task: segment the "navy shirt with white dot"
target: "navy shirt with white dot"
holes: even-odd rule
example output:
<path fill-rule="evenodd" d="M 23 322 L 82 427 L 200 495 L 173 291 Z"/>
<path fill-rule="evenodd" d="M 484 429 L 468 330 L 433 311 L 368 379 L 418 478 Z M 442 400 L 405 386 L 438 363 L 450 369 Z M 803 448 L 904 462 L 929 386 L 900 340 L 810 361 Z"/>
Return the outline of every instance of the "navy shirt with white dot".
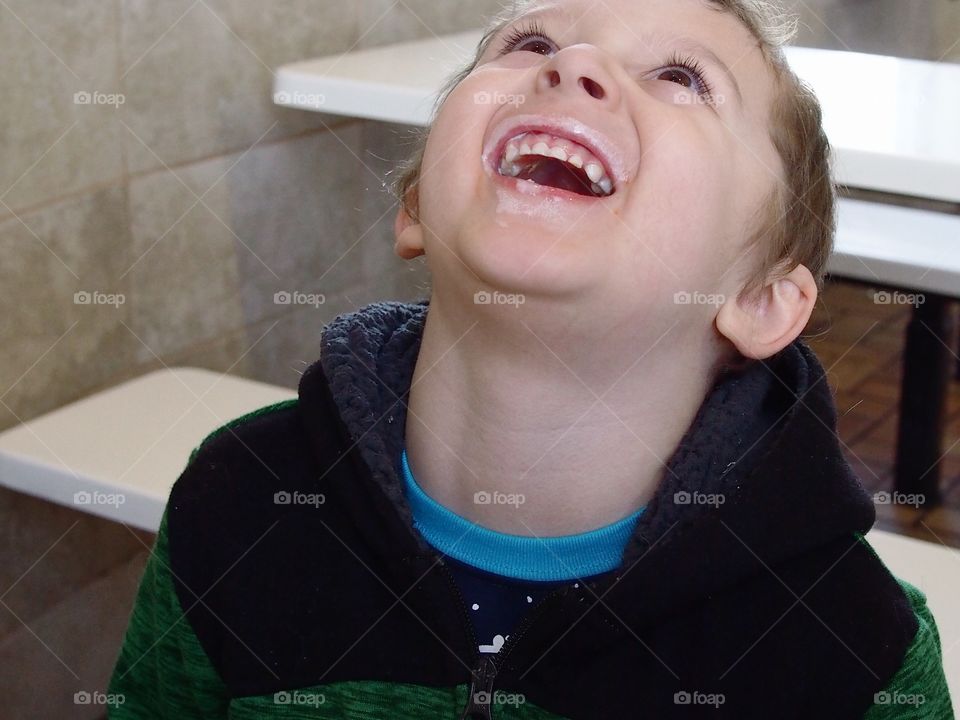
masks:
<path fill-rule="evenodd" d="M 643 509 L 611 525 L 575 535 L 542 538 L 512 535 L 490 530 L 458 515 L 429 497 L 415 481 L 404 450 L 401 454 L 400 468 L 404 483 L 404 491 L 413 513 L 414 524 L 428 542 L 443 554 L 445 563 L 451 570 L 466 604 L 467 614 L 471 620 L 480 653 L 497 653 L 528 611 L 553 589 L 567 585 L 575 587 L 608 574 L 620 564 L 624 548 Z M 477 502 L 490 502 L 491 492 Z"/>
<path fill-rule="evenodd" d="M 444 561 L 451 570 L 463 595 L 478 643 L 478 650 L 482 653 L 497 653 L 527 612 L 552 590 L 565 585 L 580 586 L 580 581 L 563 580 L 557 581 L 534 581 L 511 578 L 488 572 L 445 555 Z M 595 575 L 583 579 L 584 582 L 600 577 Z"/>

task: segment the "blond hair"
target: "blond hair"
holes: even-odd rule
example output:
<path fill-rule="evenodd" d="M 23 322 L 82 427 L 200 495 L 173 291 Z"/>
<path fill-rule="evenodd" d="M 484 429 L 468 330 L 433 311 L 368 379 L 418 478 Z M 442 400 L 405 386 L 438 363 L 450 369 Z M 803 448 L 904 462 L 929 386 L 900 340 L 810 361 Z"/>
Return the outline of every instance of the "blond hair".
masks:
<path fill-rule="evenodd" d="M 731 13 L 751 33 L 773 74 L 775 91 L 770 112 L 770 139 L 782 163 L 783 181 L 778 180 L 756 210 L 752 229 L 747 238 L 745 249 L 756 252 L 757 258 L 745 284 L 744 294 L 759 290 L 769 280 L 786 274 L 801 264 L 808 268 L 821 290 L 834 235 L 836 197 L 831 174 L 830 146 L 822 127 L 821 107 L 813 91 L 789 68 L 782 49 L 796 33 L 796 18 L 785 14 L 779 6 L 767 0 L 703 0 L 717 11 Z M 475 69 L 495 35 L 525 11 L 531 0 L 517 0 L 513 7 L 494 16 L 483 33 L 473 60 L 447 80 L 437 97 L 434 118 L 450 93 Z M 402 164 L 392 187 L 404 210 L 415 221 L 419 220 L 419 183 L 428 127 L 420 136 L 418 146 L 412 156 Z"/>

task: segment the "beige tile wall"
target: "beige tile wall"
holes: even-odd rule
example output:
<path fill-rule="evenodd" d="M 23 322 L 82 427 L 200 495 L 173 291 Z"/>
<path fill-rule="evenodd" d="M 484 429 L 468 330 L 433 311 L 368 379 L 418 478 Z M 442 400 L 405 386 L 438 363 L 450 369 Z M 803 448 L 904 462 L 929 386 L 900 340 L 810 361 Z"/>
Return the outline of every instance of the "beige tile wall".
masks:
<path fill-rule="evenodd" d="M 368 0 L 346 3 L 339 0 L 102 0 L 4 0 L 0 5 L 0 151 L 0 429 L 161 365 L 197 365 L 294 387 L 303 369 L 318 356 L 319 328 L 334 315 L 375 300 L 420 298 L 429 288 L 423 261 L 404 263 L 392 255 L 393 200 L 383 185 L 393 164 L 410 151 L 410 128 L 276 108 L 271 101 L 272 69 L 283 62 L 475 27 L 501 4 L 498 0 Z M 151 536 L 0 489 L 0 688 L 10 717 L 97 717 L 99 708 L 74 705 L 73 692 L 105 687 Z M 798 43 L 960 61 L 960 4 L 951 0 L 790 0 L 803 19 Z M 277 305 L 273 294 L 282 290 L 324 293 L 327 302 L 318 308 Z M 122 293 L 126 302 L 115 306 L 77 304 L 75 292 Z M 75 93 L 122 94 L 123 104 L 78 104 Z"/>
<path fill-rule="evenodd" d="M 796 44 L 817 47 L 941 61 L 960 62 L 960 2 L 954 0 L 837 0 L 785 0 L 784 4 L 799 16 L 800 22 Z"/>
<path fill-rule="evenodd" d="M 292 387 L 319 352 L 320 327 L 335 315 L 381 299 L 413 299 L 428 291 L 424 262 L 404 263 L 392 254 L 393 199 L 382 187 L 392 163 L 410 149 L 398 140 L 409 129 L 279 108 L 271 102 L 272 69 L 284 62 L 478 26 L 499 2 L 342 2 L 334 0 L 163 0 L 104 0 L 5 0 L 0 6 L 0 150 L 0 430 L 162 364 L 202 366 Z M 73 704 L 75 691 L 105 689 L 152 536 L 7 490 L 0 490 L 0 684 L 6 717 L 99 717 L 103 708 Z M 317 307 L 276 304 L 273 295 L 283 290 L 323 293 L 327 302 Z M 75 303 L 75 292 L 122 293 L 122 305 Z M 76 92 L 121 94 L 122 104 L 84 104 L 74 101 Z"/>

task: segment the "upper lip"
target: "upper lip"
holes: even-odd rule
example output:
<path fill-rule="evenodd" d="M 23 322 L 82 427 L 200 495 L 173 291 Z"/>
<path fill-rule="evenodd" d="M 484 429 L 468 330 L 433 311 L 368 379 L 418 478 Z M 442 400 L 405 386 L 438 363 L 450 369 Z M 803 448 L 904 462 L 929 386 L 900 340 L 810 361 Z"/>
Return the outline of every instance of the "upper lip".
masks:
<path fill-rule="evenodd" d="M 608 136 L 595 128 L 569 115 L 548 114 L 523 114 L 508 117 L 493 126 L 488 133 L 484 143 L 483 158 L 487 166 L 495 173 L 507 142 L 521 133 L 529 131 L 540 131 L 569 140 L 584 146 L 602 162 L 605 170 L 614 183 L 615 189 L 628 180 L 623 152 Z"/>

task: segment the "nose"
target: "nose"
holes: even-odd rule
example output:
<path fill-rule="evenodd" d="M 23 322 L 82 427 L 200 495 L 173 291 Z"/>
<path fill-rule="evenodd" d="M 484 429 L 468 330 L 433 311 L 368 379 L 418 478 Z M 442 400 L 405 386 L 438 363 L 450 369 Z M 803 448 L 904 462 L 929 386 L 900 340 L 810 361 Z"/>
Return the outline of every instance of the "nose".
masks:
<path fill-rule="evenodd" d="M 559 92 L 566 93 L 573 99 L 591 98 L 612 110 L 616 108 L 620 101 L 620 92 L 615 80 L 604 64 L 597 50 L 585 44 L 570 46 L 559 51 L 546 61 L 541 68 L 537 80 L 537 88 L 541 93 Z"/>

